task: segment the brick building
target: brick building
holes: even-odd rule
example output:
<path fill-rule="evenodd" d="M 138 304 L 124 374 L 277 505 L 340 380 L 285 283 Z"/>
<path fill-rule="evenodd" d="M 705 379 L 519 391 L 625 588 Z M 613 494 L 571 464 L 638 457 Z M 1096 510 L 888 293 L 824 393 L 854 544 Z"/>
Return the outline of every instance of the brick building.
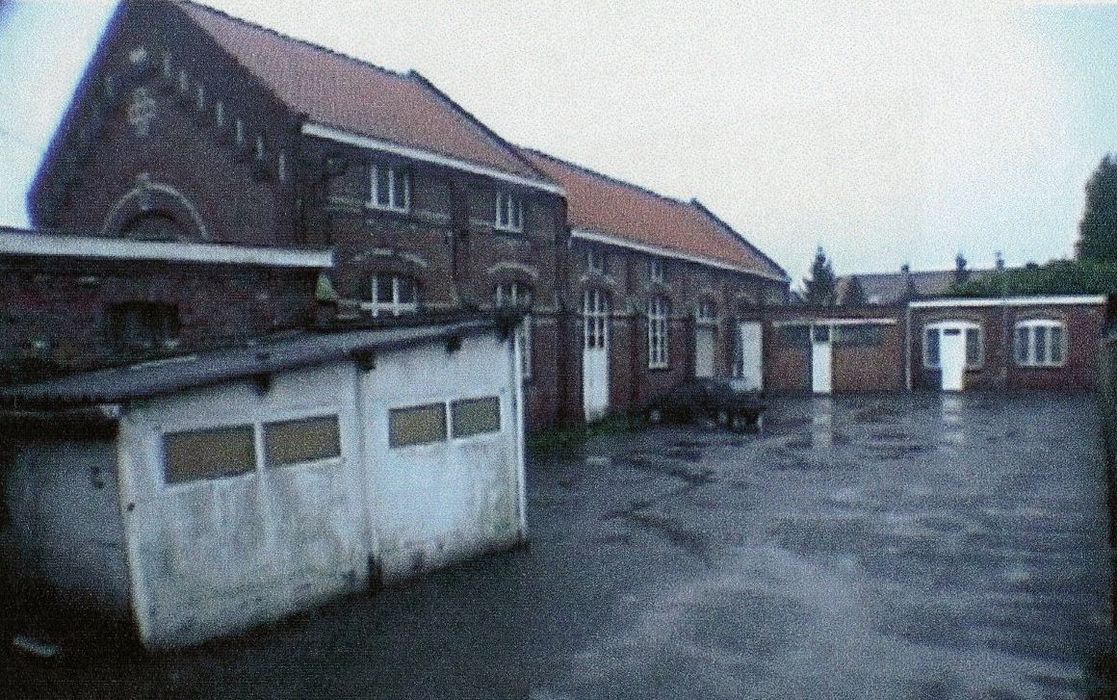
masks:
<path fill-rule="evenodd" d="M 626 411 L 638 408 L 680 382 L 695 376 L 739 376 L 742 370 L 734 355 L 740 352 L 739 320 L 754 315 L 759 308 L 786 303 L 789 278 L 786 272 L 699 203 L 675 200 L 538 152 L 525 151 L 534 166 L 562 185 L 567 196 L 570 239 L 565 307 L 579 315 L 582 328 L 572 329 L 581 342 L 568 361 L 582 370 L 568 373 L 567 403 L 590 419 L 610 411 Z"/>
<path fill-rule="evenodd" d="M 988 298 L 937 298 L 888 306 L 830 307 L 826 308 L 792 307 L 769 309 L 756 317 L 764 330 L 764 386 L 771 391 L 829 393 L 913 390 L 1089 389 L 1096 383 L 1098 346 L 1107 322 L 1106 297 L 1077 295 Z"/>
<path fill-rule="evenodd" d="M 786 299 L 787 275 L 699 204 L 677 202 L 508 144 L 417 73 L 396 73 L 287 37 L 190 2 L 123 2 L 111 22 L 34 184 L 29 201 L 35 227 L 129 240 L 332 250 L 335 264 L 314 285 L 318 301 L 328 302 L 341 320 L 380 319 L 517 306 L 528 314 L 525 366 L 528 424 L 537 426 L 584 415 L 583 368 L 598 368 L 591 389 L 605 396 L 589 414 L 634 407 L 688 375 L 730 373 L 738 310 Z M 202 307 L 241 299 L 221 288 L 189 286 Z M 202 338 L 214 316 L 189 313 L 177 328 Z M 144 292 L 142 313 L 159 313 L 160 296 Z M 597 253 L 607 268 L 591 272 L 585 265 Z M 266 317 L 271 303 L 261 299 L 254 309 Z M 587 353 L 587 337 L 603 346 Z"/>

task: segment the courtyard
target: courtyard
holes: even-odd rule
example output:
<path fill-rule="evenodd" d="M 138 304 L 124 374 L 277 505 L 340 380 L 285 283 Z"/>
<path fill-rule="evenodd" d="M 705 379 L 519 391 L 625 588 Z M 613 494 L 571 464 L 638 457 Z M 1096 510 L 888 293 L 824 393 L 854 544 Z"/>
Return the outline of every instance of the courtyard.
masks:
<path fill-rule="evenodd" d="M 1041 698 L 1108 697 L 1102 683 L 1110 652 L 1111 576 L 1100 430 L 1093 394 L 911 395 L 776 400 L 762 435 L 739 435 L 698 425 L 599 434 L 573 449 L 536 452 L 528 466 L 531 548 L 493 556 L 370 596 L 354 597 L 248 635 L 173 654 L 146 656 L 130 646 L 85 636 L 63 642 L 58 657 L 44 660 L 13 654 L 4 659 L 3 697 L 227 697 L 530 698 Z"/>

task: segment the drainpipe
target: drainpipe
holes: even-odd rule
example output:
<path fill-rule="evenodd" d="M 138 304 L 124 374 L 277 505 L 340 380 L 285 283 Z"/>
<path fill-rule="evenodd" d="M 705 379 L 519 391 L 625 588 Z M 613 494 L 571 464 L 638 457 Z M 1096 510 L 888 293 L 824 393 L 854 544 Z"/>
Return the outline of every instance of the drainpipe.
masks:
<path fill-rule="evenodd" d="M 911 392 L 913 388 L 912 383 L 912 311 L 910 300 L 905 306 L 905 381 L 907 391 Z"/>

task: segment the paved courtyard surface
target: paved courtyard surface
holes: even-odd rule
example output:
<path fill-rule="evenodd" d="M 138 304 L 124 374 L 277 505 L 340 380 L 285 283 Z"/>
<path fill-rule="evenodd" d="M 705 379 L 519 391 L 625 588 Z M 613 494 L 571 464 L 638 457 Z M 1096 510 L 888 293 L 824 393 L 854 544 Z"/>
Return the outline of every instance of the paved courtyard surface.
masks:
<path fill-rule="evenodd" d="M 153 657 L 94 643 L 47 663 L 8 659 L 0 697 L 216 697 L 525 698 L 532 700 L 579 698 L 1033 698 L 1111 697 L 1097 677 L 1110 649 L 1109 604 L 1111 573 L 1097 416 L 1093 396 L 1024 394 L 1011 397 L 930 395 L 777 401 L 764 436 L 742 436 L 703 428 L 664 428 L 592 439 L 579 453 L 535 459 L 528 473 L 533 547 L 443 572 L 402 589 L 348 599 L 275 627 L 179 654 Z"/>

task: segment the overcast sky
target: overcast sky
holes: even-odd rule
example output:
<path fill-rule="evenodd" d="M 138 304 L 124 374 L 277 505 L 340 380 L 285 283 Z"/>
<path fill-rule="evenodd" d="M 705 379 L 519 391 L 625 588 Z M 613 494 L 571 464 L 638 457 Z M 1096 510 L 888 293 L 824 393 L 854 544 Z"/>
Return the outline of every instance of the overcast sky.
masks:
<path fill-rule="evenodd" d="M 393 69 L 419 71 L 502 136 L 678 198 L 697 197 L 799 278 L 806 274 L 816 244 L 827 248 L 839 273 L 895 270 L 907 260 L 917 269 L 949 268 L 960 249 L 974 266 L 988 266 L 999 249 L 1010 265 L 1072 255 L 1084 182 L 1106 151 L 1117 150 L 1117 6 L 863 2 L 503 2 L 211 0 L 227 12 Z M 0 27 L 0 223 L 25 224 L 24 191 L 110 9 L 106 4 L 19 2 Z"/>

